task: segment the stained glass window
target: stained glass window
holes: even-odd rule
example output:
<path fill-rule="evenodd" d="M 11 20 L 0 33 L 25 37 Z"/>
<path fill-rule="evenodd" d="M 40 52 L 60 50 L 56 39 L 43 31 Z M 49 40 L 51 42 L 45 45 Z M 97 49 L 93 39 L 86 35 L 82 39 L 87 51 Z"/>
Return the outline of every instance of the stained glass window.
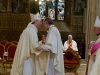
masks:
<path fill-rule="evenodd" d="M 64 20 L 64 9 L 65 5 L 64 2 L 65 4 L 64 0 L 58 0 L 57 8 L 58 12 L 57 11 L 58 15 L 57 13 L 57 19 L 60 20 Z"/>
<path fill-rule="evenodd" d="M 50 0 L 49 3 L 48 12 L 48 16 L 52 18 L 54 21 L 55 19 L 55 0 Z"/>
<path fill-rule="evenodd" d="M 64 12 L 65 6 L 65 0 L 39 0 L 39 11 L 42 19 L 43 19 L 47 16 L 52 18 L 54 20 L 64 20 L 64 16 L 65 10 Z"/>
<path fill-rule="evenodd" d="M 39 3 L 39 12 L 42 19 L 44 19 L 46 15 L 46 1 L 40 0 Z"/>

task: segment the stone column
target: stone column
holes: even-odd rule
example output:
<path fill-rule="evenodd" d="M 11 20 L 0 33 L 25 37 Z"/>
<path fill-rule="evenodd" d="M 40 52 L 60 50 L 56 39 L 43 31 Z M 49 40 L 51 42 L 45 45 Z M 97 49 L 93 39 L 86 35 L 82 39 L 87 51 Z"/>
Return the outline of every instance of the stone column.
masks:
<path fill-rule="evenodd" d="M 86 29 L 86 38 L 85 36 L 86 40 L 86 54 L 85 52 L 86 56 L 86 60 L 88 56 L 88 53 L 89 49 L 88 51 L 87 47 L 91 40 L 92 41 L 96 39 L 96 36 L 95 36 L 93 31 L 95 19 L 96 19 L 96 16 L 99 16 L 100 18 L 100 0 L 87 0 L 87 16 Z"/>
<path fill-rule="evenodd" d="M 12 3 L 11 0 L 7 0 L 7 12 L 11 12 L 12 11 L 11 4 Z"/>

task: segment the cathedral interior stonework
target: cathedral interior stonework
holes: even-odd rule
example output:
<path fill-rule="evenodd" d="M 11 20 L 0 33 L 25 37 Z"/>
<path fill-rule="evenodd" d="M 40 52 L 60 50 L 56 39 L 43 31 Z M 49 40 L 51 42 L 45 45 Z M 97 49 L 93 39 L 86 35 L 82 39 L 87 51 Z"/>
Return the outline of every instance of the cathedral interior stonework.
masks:
<path fill-rule="evenodd" d="M 88 54 L 89 51 L 88 46 L 90 42 L 96 40 L 96 37 L 93 31 L 94 27 L 94 23 L 95 23 L 96 16 L 99 16 L 100 18 L 100 8 L 99 10 L 100 4 L 100 0 L 0 0 L 0 42 L 4 40 L 8 41 L 9 42 L 16 41 L 18 42 L 20 38 L 20 36 L 23 31 L 27 26 L 30 21 L 30 13 L 33 8 L 37 11 L 38 11 L 42 19 L 42 21 L 47 17 L 53 18 L 54 24 L 58 29 L 60 31 L 61 37 L 63 43 L 63 45 L 65 41 L 68 40 L 68 35 L 70 34 L 72 35 L 74 40 L 77 42 L 78 52 L 78 53 L 81 57 L 81 62 L 80 66 L 77 71 L 78 73 L 78 75 L 85 75 L 86 67 L 87 66 Z M 42 40 L 42 36 L 45 35 L 46 37 L 47 33 L 47 30 L 42 27 L 38 30 L 38 37 L 40 42 Z M 2 67 L 1 69 L 2 64 L 0 64 L 0 75 L 9 75 L 9 74 L 11 70 L 8 68 L 7 72 L 5 68 L 6 67 Z M 70 73 L 66 73 L 66 75 L 75 75 L 71 73 Z M 6 63 L 5 60 L 3 66 L 7 66 L 9 64 L 5 65 Z M 1 60 L 1 56 L 0 58 Z M 11 68 L 11 64 L 10 67 Z"/>
<path fill-rule="evenodd" d="M 20 0 L 22 1 L 18 0 L 0 0 L 1 1 L 0 10 L 0 38 L 1 42 L 3 40 L 13 41 L 11 40 L 17 40 L 18 42 L 20 35 L 24 29 L 27 25 L 30 20 L 30 15 L 29 17 L 30 11 L 33 8 L 35 8 L 38 12 L 39 8 L 39 1 L 31 0 Z M 85 59 L 85 41 L 86 27 L 85 29 L 86 25 L 86 21 L 85 23 L 86 19 L 85 20 L 86 16 L 86 0 L 79 0 L 79 2 L 76 0 L 61 0 L 63 1 L 62 5 L 64 9 L 64 16 L 59 19 L 59 18 L 60 17 L 55 15 L 55 17 L 54 24 L 56 25 L 59 30 L 61 34 L 63 43 L 67 40 L 67 38 L 68 34 L 72 34 L 73 35 L 73 39 L 77 42 L 79 50 L 79 52 L 83 59 Z M 46 33 L 44 29 L 40 29 L 39 32 L 39 37 L 41 40 L 41 36 Z M 49 10 L 50 7 L 48 6 L 47 5 L 46 10 Z M 58 3 L 57 0 L 55 0 L 55 6 Z M 58 10 L 57 5 L 55 8 L 56 9 L 54 10 Z M 46 11 L 45 15 L 48 16 L 47 12 Z M 59 2 L 59 9 L 61 4 Z M 60 20 L 60 19 L 64 17 L 64 19 Z M 57 14 L 57 12 L 55 11 L 55 14 Z M 46 2 L 49 3 L 49 2 L 50 1 Z M 61 13 L 60 10 L 59 13 Z M 50 16 L 52 16 L 51 14 Z"/>

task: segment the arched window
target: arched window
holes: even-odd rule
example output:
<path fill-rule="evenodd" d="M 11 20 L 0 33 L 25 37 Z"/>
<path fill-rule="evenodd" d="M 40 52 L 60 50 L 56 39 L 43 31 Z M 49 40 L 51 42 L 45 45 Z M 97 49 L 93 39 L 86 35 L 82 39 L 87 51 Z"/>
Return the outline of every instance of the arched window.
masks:
<path fill-rule="evenodd" d="M 42 19 L 43 19 L 47 16 L 52 18 L 54 20 L 64 20 L 65 9 L 64 11 L 65 7 L 65 0 L 39 0 L 39 11 Z"/>

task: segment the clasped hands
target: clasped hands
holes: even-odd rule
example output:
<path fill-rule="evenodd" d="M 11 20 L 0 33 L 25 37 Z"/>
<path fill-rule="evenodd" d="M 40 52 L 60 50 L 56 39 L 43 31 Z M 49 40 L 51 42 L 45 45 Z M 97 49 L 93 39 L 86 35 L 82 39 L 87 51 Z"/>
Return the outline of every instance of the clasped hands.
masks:
<path fill-rule="evenodd" d="M 44 50 L 43 49 L 41 44 L 40 46 L 36 48 L 38 51 Z"/>

